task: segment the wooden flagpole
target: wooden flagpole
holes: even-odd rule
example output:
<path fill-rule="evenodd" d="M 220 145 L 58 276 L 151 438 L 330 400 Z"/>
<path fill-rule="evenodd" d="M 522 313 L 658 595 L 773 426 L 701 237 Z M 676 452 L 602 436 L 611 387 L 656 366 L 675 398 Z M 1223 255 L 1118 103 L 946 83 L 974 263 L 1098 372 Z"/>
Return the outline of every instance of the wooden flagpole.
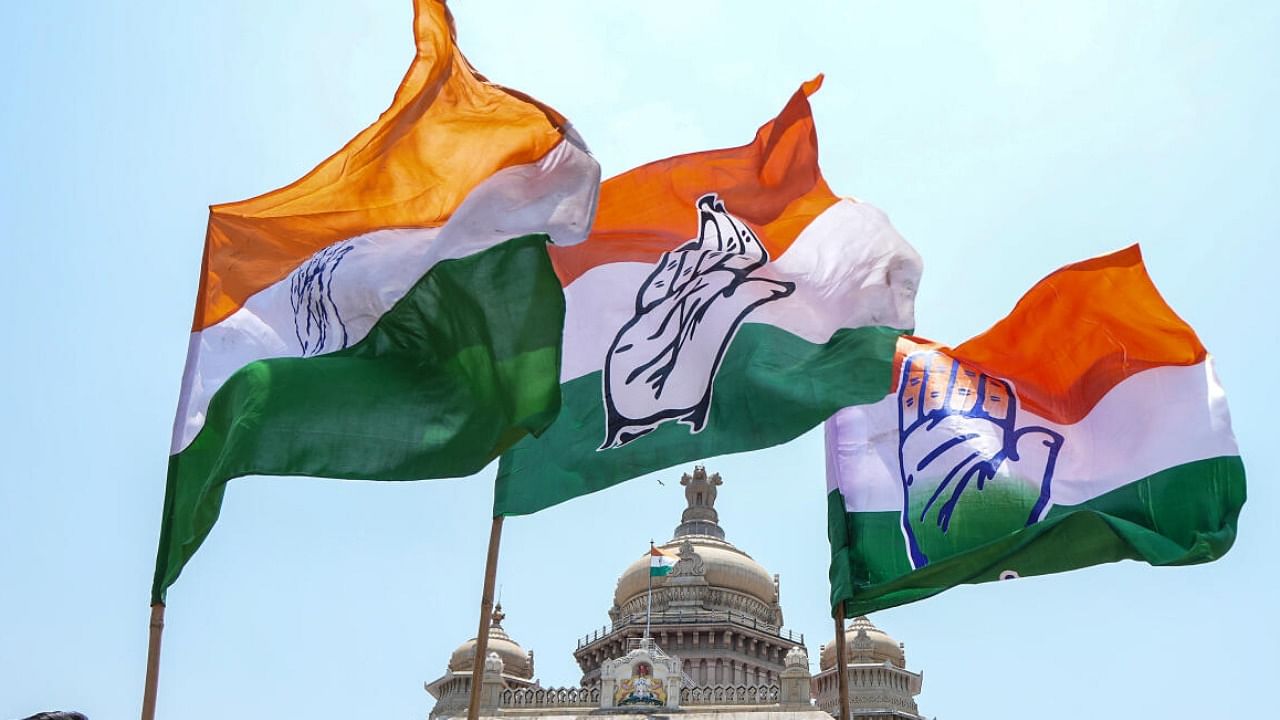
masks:
<path fill-rule="evenodd" d="M 149 637 L 143 701 L 141 713 L 141 720 L 154 720 L 158 684 L 159 666 L 165 607 L 164 603 L 156 603 L 151 606 L 149 629 Z"/>
<path fill-rule="evenodd" d="M 837 604 L 835 620 L 835 639 L 838 676 L 838 688 L 840 704 L 839 720 L 849 720 L 850 714 L 845 633 L 845 604 L 843 600 Z"/>
<path fill-rule="evenodd" d="M 646 608 L 646 620 L 644 638 L 647 642 L 650 636 L 651 607 L 652 601 L 652 580 L 653 572 L 651 567 L 654 544 L 652 540 L 650 542 L 651 547 L 650 554 L 650 566 L 648 576 L 648 586 Z"/>
<path fill-rule="evenodd" d="M 470 698 L 468 708 L 468 720 L 478 720 L 480 693 L 490 625 L 498 555 L 503 520 L 503 516 L 495 516 L 492 521 L 481 600 L 481 608 L 477 641 L 471 677 Z"/>

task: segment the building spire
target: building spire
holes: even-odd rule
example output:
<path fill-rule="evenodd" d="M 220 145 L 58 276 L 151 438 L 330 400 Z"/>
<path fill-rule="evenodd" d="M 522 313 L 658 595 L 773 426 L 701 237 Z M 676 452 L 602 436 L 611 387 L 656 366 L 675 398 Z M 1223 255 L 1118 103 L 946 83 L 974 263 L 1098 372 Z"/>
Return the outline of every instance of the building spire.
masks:
<path fill-rule="evenodd" d="M 708 475 L 703 465 L 695 466 L 692 475 L 684 474 L 681 479 L 681 483 L 685 488 L 687 506 L 682 515 L 682 521 L 675 531 L 674 537 L 678 538 L 694 535 L 709 536 L 724 540 L 725 533 L 718 523 L 718 514 L 714 507 L 717 494 L 717 487 L 724 483 L 718 473 Z"/>

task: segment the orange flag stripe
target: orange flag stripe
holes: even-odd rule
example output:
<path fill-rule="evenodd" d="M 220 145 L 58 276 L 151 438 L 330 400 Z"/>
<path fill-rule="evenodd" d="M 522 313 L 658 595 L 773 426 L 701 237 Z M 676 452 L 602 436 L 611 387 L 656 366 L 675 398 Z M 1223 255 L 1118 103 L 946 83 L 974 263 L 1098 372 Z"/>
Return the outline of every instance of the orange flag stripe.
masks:
<path fill-rule="evenodd" d="M 500 169 L 538 161 L 563 139 L 564 119 L 549 108 L 519 93 L 488 82 L 470 66 L 456 45 L 452 17 L 441 0 L 415 0 L 416 55 L 388 108 L 376 122 L 298 181 L 257 198 L 211 207 L 194 328 L 197 332 L 231 315 L 252 295 L 281 280 L 316 251 L 335 242 L 383 228 L 442 226 L 473 188 Z"/>
<path fill-rule="evenodd" d="M 699 234 L 695 201 L 704 194 L 716 191 L 732 213 L 752 226 L 774 260 L 784 253 L 804 227 L 839 199 L 824 182 L 819 168 L 816 130 L 807 97 L 821 87 L 822 75 L 802 85 L 779 115 L 759 129 L 752 143 L 738 147 L 683 155 L 647 164 L 607 180 L 601 186 L 599 207 L 593 229 L 586 241 L 575 246 L 550 248 L 552 261 L 564 286 L 595 266 L 623 261 L 650 262 Z"/>
<path fill-rule="evenodd" d="M 1012 311 L 988 330 L 951 350 L 921 338 L 904 338 L 899 342 L 897 384 L 904 353 L 933 348 L 942 350 L 963 363 L 1013 383 L 1023 408 L 1055 423 L 1072 424 L 1082 420 L 1111 389 L 1130 376 L 1159 366 L 1191 366 L 1203 362 L 1208 354 L 1193 329 L 1166 304 L 1147 273 L 1138 245 L 1063 267 L 1040 281 L 1020 299 Z"/>

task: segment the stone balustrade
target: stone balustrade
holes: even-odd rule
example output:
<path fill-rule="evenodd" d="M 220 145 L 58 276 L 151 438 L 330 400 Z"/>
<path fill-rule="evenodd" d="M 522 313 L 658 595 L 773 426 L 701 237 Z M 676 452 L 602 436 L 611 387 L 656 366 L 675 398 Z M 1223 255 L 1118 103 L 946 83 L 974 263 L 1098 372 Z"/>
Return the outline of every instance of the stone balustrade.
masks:
<path fill-rule="evenodd" d="M 540 708 L 574 708 L 593 709 L 600 706 L 600 687 L 562 687 L 560 688 L 519 688 L 505 689 L 500 696 L 500 706 L 505 709 Z"/>
<path fill-rule="evenodd" d="M 518 711 L 524 709 L 567 709 L 590 710 L 600 707 L 600 689 L 596 687 L 563 687 L 559 688 L 509 688 L 501 691 L 499 707 L 507 711 Z M 710 706 L 760 706 L 761 710 L 773 709 L 781 700 L 781 687 L 777 684 L 762 685 L 729 685 L 684 687 L 680 693 L 680 705 L 687 707 Z"/>
<path fill-rule="evenodd" d="M 780 702 L 781 688 L 779 684 L 765 684 L 763 685 L 727 685 L 686 687 L 681 690 L 680 701 L 682 706 L 712 705 L 716 706 L 731 705 L 774 705 Z"/>

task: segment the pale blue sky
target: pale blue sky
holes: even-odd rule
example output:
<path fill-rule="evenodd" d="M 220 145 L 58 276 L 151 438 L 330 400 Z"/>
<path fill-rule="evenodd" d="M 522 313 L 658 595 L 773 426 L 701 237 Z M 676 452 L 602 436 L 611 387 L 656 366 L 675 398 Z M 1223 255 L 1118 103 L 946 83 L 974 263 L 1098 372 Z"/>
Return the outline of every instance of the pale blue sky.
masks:
<path fill-rule="evenodd" d="M 833 189 L 880 205 L 926 260 L 917 313 L 919 333 L 954 344 L 1003 316 L 1023 290 L 1058 265 L 1140 241 L 1156 283 L 1217 357 L 1251 484 L 1236 549 L 1216 564 L 1167 570 L 1126 563 L 993 586 L 964 588 L 872 618 L 906 645 L 909 666 L 926 671 L 921 711 L 940 718 L 1221 717 L 1266 714 L 1278 649 L 1276 387 L 1251 385 L 1277 355 L 1275 244 L 1280 233 L 1279 7 L 1272 3 L 762 3 L 471 2 L 455 7 L 463 50 L 485 75 L 550 102 L 574 121 L 609 175 L 673 153 L 744 143 L 805 79 L 825 71 L 828 83 L 814 98 L 825 174 Z M 80 709 L 94 720 L 134 717 L 140 701 L 151 574 L 171 422 L 182 365 L 208 204 L 252 196 L 297 178 L 383 110 L 412 55 L 409 0 L 243 0 L 212 3 L 11 3 L 0 59 L 8 84 L 0 109 L 0 299 L 9 310 L 0 332 L 0 719 L 52 708 Z M 218 527 L 170 593 L 159 708 L 162 718 L 422 718 L 432 704 L 421 684 L 442 674 L 451 649 L 474 634 L 493 469 L 470 479 L 403 484 L 252 478 L 232 482 Z M 654 539 L 668 538 L 684 503 L 676 481 L 685 466 L 507 523 L 500 575 L 509 633 L 534 652 L 544 684 L 575 682 L 574 639 L 605 623 L 616 575 Z M 786 625 L 806 635 L 811 655 L 830 638 L 821 437 L 813 432 L 784 447 L 706 462 L 726 479 L 719 505 L 728 536 L 781 578 Z"/>

